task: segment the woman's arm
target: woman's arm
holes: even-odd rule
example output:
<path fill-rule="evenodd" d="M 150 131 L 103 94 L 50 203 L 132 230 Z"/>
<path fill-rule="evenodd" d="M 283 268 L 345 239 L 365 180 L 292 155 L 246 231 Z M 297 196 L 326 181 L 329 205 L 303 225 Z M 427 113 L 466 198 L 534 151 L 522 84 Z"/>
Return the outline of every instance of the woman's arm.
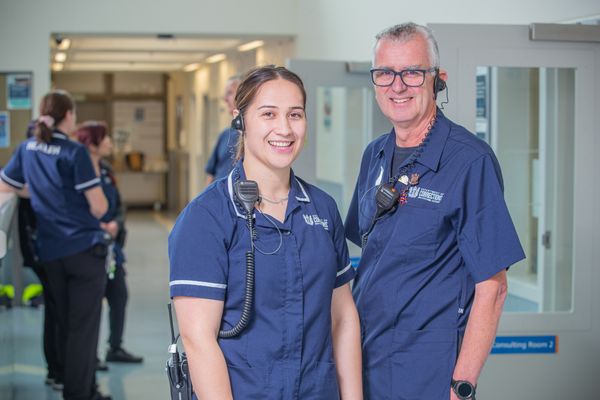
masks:
<path fill-rule="evenodd" d="M 337 376 L 339 384 L 341 400 L 360 400 L 363 398 L 362 385 L 362 360 L 360 338 L 360 329 L 359 318 L 351 292 L 349 283 L 335 289 L 333 293 L 331 314 L 332 312 L 332 332 L 334 357 L 337 370 Z"/>
<path fill-rule="evenodd" d="M 18 189 L 5 183 L 4 181 L 0 180 L 0 192 L 12 192 L 19 196 L 20 197 L 26 198 L 30 198 L 29 189 L 28 191 L 28 186 L 26 183 L 22 189 Z"/>
<path fill-rule="evenodd" d="M 199 399 L 229 400 L 233 399 L 232 392 L 225 359 L 217 341 L 223 310 L 223 301 L 209 299 L 186 297 L 174 297 L 174 303 L 180 332 L 188 359 L 194 391 Z"/>
<path fill-rule="evenodd" d="M 108 210 L 108 202 L 100 186 L 96 186 L 84 192 L 84 193 L 90 207 L 90 213 L 98 219 L 102 218 Z"/>

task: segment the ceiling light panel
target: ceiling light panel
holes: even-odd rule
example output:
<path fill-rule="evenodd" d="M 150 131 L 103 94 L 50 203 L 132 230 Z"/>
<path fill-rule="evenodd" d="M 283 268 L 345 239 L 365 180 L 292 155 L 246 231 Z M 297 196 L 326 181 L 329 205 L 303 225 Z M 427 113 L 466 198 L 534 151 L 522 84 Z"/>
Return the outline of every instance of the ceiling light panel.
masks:
<path fill-rule="evenodd" d="M 236 39 L 195 38 L 158 39 L 154 37 L 128 37 L 97 37 L 73 38 L 71 47 L 74 49 L 99 50 L 134 50 L 177 51 L 220 51 L 234 47 L 240 44 L 240 40 Z"/>
<path fill-rule="evenodd" d="M 170 52 L 127 52 L 129 51 L 115 52 L 80 51 L 75 53 L 71 56 L 70 60 L 74 62 L 105 62 L 112 61 L 116 62 L 123 61 L 146 62 L 172 62 L 189 63 L 204 59 L 207 53 Z"/>
<path fill-rule="evenodd" d="M 151 71 L 155 71 L 159 72 L 164 71 L 172 71 L 181 70 L 185 64 L 181 63 L 173 63 L 169 64 L 161 63 L 146 63 L 124 62 L 111 62 L 107 63 L 71 63 L 65 64 L 64 70 L 75 71 Z"/>
<path fill-rule="evenodd" d="M 264 41 L 260 40 L 255 40 L 257 41 L 253 41 L 240 45 L 237 49 L 241 52 L 249 51 L 263 46 L 264 45 Z"/>

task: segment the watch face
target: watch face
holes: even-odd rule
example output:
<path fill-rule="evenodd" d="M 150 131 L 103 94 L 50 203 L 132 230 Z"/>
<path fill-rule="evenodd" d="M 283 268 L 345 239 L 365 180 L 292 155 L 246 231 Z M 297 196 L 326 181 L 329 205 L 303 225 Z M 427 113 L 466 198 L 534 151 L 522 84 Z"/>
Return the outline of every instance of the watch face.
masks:
<path fill-rule="evenodd" d="M 473 387 L 470 383 L 466 382 L 460 382 L 457 386 L 456 391 L 458 395 L 462 398 L 469 398 L 473 393 Z"/>

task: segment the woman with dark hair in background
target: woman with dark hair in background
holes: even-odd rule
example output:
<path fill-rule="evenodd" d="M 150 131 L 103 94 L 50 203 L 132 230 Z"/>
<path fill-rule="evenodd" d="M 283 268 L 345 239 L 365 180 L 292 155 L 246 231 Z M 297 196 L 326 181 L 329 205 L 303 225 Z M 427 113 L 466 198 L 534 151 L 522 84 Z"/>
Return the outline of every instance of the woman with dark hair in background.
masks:
<path fill-rule="evenodd" d="M 239 160 L 227 178 L 217 180 L 189 204 L 178 218 L 169 238 L 170 288 L 185 349 L 195 393 L 199 399 L 255 399 L 268 400 L 283 399 L 342 400 L 362 399 L 360 337 L 359 323 L 349 284 L 355 275 L 349 259 L 342 223 L 334 200 L 324 192 L 295 176 L 290 166 L 303 148 L 306 133 L 305 94 L 302 82 L 296 74 L 282 67 L 266 66 L 250 71 L 237 90 L 232 126 L 240 132 Z M 251 278 L 253 262 L 248 258 L 256 249 L 255 278 Z M 241 193 L 252 187 L 254 196 L 246 196 Z M 254 294 L 252 302 L 245 300 L 246 293 Z M 251 181 L 258 183 L 258 194 L 254 185 Z"/>
<path fill-rule="evenodd" d="M 106 238 L 98 220 L 107 212 L 108 205 L 86 148 L 82 145 L 69 140 L 68 135 L 75 129 L 76 119 L 74 103 L 70 95 L 63 91 L 52 91 L 41 98 L 40 115 L 34 129 L 34 136 L 19 146 L 4 169 L 0 172 L 1 190 L 11 190 L 22 196 L 29 196 L 37 221 L 36 247 L 40 263 L 47 275 L 50 293 L 54 300 L 59 329 L 59 355 L 63 362 L 62 371 L 52 371 L 58 376 L 49 376 L 57 386 L 64 382 L 63 395 L 65 400 L 111 399 L 98 393 L 95 381 L 95 356 L 98 339 L 102 299 L 106 283 L 105 265 L 107 250 Z"/>
<path fill-rule="evenodd" d="M 109 346 L 106 355 L 106 361 L 112 362 L 141 363 L 143 358 L 132 354 L 123 349 L 122 343 L 125 321 L 125 311 L 128 298 L 128 291 L 125 279 L 126 272 L 124 267 L 125 259 L 123 251 L 126 234 L 124 213 L 119 192 L 116 185 L 116 181 L 110 164 L 102 158 L 109 157 L 112 153 L 112 140 L 108 133 L 105 123 L 90 121 L 82 124 L 74 134 L 75 138 L 87 148 L 90 154 L 96 173 L 100 176 L 102 188 L 109 204 L 108 211 L 101 219 L 101 227 L 113 238 L 112 251 L 108 258 L 107 271 L 108 277 L 105 295 L 109 305 L 109 321 L 110 333 L 108 342 Z M 108 369 L 103 363 L 99 364 L 101 370 Z"/>

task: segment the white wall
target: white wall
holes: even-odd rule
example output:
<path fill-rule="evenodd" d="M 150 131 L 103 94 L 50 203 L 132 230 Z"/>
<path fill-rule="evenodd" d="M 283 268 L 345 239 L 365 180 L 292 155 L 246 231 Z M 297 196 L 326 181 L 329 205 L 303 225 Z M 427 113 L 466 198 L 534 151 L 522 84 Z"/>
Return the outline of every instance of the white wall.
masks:
<path fill-rule="evenodd" d="M 596 0 L 561 1 L 557 0 L 498 0 L 494 1 L 468 0 L 449 1 L 445 0 L 432 0 L 421 2 L 412 2 L 393 0 L 362 1 L 358 0 L 298 0 L 297 41 L 297 54 L 299 58 L 357 61 L 370 60 L 374 37 L 380 31 L 391 25 L 407 21 L 412 21 L 423 24 L 436 23 L 520 24 L 528 24 L 534 22 L 551 22 L 568 21 L 580 18 L 600 15 L 600 3 Z"/>

